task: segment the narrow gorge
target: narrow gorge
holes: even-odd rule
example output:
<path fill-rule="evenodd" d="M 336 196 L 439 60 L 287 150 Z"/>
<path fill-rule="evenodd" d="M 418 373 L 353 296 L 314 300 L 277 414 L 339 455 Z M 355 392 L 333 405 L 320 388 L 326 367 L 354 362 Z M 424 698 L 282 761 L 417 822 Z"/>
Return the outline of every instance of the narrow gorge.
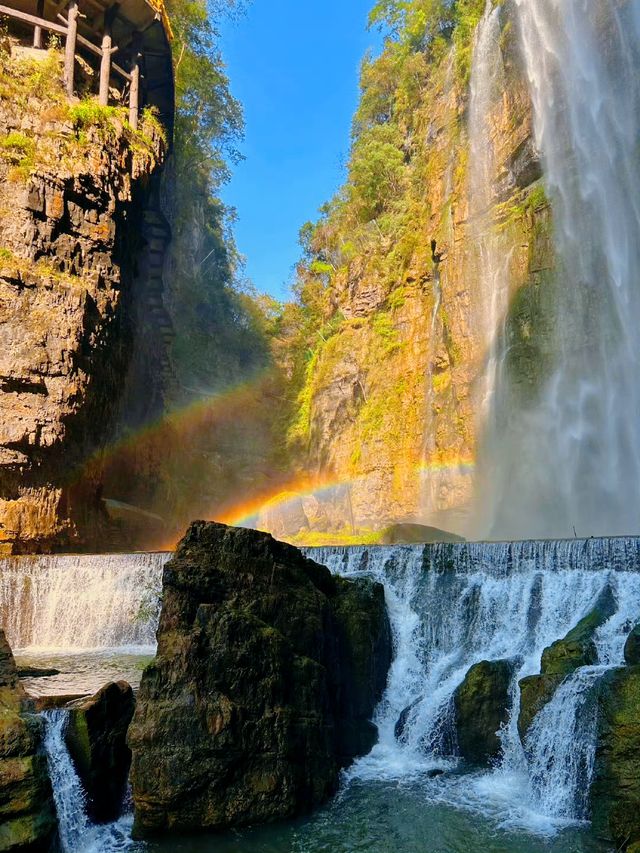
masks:
<path fill-rule="evenodd" d="M 286 165 L 292 187 L 301 168 L 283 141 L 293 107 L 281 97 L 271 117 L 266 83 L 298 74 L 298 48 L 282 57 L 258 7 L 231 0 L 68 0 L 12 0 L 0 9 L 0 852 L 13 853 L 451 853 L 640 853 L 640 303 L 640 0 L 377 0 L 368 11 L 373 48 L 361 62 L 359 96 L 339 189 L 299 234 L 299 252 L 287 297 L 249 280 L 236 242 L 231 171 L 242 159 L 243 114 L 228 77 L 236 73 L 231 27 L 243 21 L 242 67 L 254 83 L 251 36 L 271 50 L 257 108 L 247 88 L 247 155 L 257 160 L 253 120 L 269 113 L 269 134 L 261 140 L 269 172 Z M 275 236 L 291 195 L 284 185 L 254 235 L 256 254 Z M 310 11 L 291 3 L 286 20 L 308 28 Z M 328 144 L 333 122 L 309 89 Z"/>

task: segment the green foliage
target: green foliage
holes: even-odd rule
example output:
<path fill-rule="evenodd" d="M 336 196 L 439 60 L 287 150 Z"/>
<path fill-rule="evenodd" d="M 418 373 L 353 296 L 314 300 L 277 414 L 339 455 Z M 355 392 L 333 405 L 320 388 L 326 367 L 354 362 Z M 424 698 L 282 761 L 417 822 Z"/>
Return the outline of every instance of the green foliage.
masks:
<path fill-rule="evenodd" d="M 392 37 L 407 45 L 413 50 L 423 50 L 440 37 L 449 37 L 456 23 L 456 0 L 378 0 L 369 16 L 370 25 L 388 30 Z"/>
<path fill-rule="evenodd" d="M 331 373 L 333 360 L 349 352 L 351 324 L 367 325 L 357 341 L 367 350 L 359 354 L 364 368 L 370 371 L 367 392 L 348 404 L 363 441 L 384 434 L 386 440 L 400 442 L 389 401 L 397 390 L 399 400 L 405 392 L 385 386 L 385 363 L 402 357 L 397 315 L 409 294 L 421 297 L 424 272 L 431 269 L 431 238 L 445 244 L 450 238 L 451 213 L 466 182 L 467 156 L 464 110 L 475 32 L 487 0 L 374 0 L 368 23 L 384 32 L 384 46 L 379 56 L 366 55 L 361 67 L 359 104 L 354 116 L 346 182 L 330 202 L 321 208 L 316 223 L 307 222 L 300 231 L 301 256 L 294 286 L 296 305 L 289 315 L 299 325 L 289 330 L 285 339 L 294 390 L 289 437 L 309 445 L 315 397 L 337 374 Z M 386 295 L 383 308 L 377 308 L 372 315 L 343 321 L 335 338 L 318 343 L 318 330 L 328 326 L 361 285 Z M 442 309 L 445 342 L 451 367 L 460 363 L 460 345 L 452 336 Z M 434 377 L 435 393 L 447 393 L 452 380 L 449 370 Z M 355 470 L 361 462 L 361 446 L 352 453 L 351 466 Z M 450 198 L 441 199 L 443 187 L 449 186 Z M 526 203 L 537 205 L 542 201 L 537 195 Z"/>
<path fill-rule="evenodd" d="M 34 145 L 35 144 L 33 139 L 18 131 L 13 131 L 5 136 L 0 138 L 0 146 L 3 150 L 11 152 L 19 156 L 23 156 L 29 152 L 33 151 Z"/>
<path fill-rule="evenodd" d="M 210 191 L 215 191 L 229 176 L 228 159 L 235 163 L 239 158 L 237 145 L 243 130 L 242 108 L 231 94 L 223 60 L 218 45 L 216 21 L 222 15 L 233 13 L 238 7 L 234 0 L 225 0 L 207 5 L 206 0 L 168 0 L 168 10 L 174 31 L 173 53 L 175 66 L 176 110 L 175 142 L 179 159 L 178 168 L 181 174 L 200 177 L 207 183 Z"/>
<path fill-rule="evenodd" d="M 35 140 L 18 131 L 12 131 L 4 137 L 0 137 L 0 157 L 9 161 L 12 165 L 9 175 L 10 180 L 23 181 L 27 179 L 35 167 Z"/>
<path fill-rule="evenodd" d="M 265 364 L 268 347 L 265 337 L 266 319 L 262 317 L 255 293 L 240 281 L 240 262 L 231 231 L 234 215 L 219 198 L 220 187 L 230 176 L 230 165 L 239 159 L 238 146 L 243 130 L 242 108 L 232 95 L 218 43 L 217 22 L 223 16 L 238 13 L 236 0 L 222 0 L 208 4 L 203 0 L 169 0 L 168 9 L 175 36 L 173 47 L 176 87 L 176 116 L 174 134 L 174 173 L 170 182 L 173 200 L 171 260 L 172 318 L 176 334 L 173 355 L 183 396 L 201 390 L 217 390 L 236 383 Z"/>
<path fill-rule="evenodd" d="M 374 125 L 362 134 L 354 144 L 349 172 L 350 184 L 350 197 L 360 221 L 367 222 L 379 216 L 400 193 L 403 185 L 404 155 L 400 147 L 401 139 L 397 130 L 392 125 Z"/>
<path fill-rule="evenodd" d="M 465 85 L 470 78 L 471 68 L 471 60 L 473 48 L 473 38 L 475 30 L 483 14 L 486 3 L 485 0 L 456 0 L 456 16 L 457 22 L 454 37 L 454 41 L 456 49 L 456 66 L 460 82 Z"/>

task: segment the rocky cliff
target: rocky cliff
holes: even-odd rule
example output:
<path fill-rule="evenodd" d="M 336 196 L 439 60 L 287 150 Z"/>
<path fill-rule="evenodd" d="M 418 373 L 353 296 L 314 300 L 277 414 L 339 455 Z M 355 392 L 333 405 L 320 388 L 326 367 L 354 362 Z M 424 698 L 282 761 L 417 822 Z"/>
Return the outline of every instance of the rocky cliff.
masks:
<path fill-rule="evenodd" d="M 14 851 L 18 853 L 38 853 L 51 849 L 57 832 L 57 821 L 43 744 L 44 728 L 42 720 L 31 712 L 26 694 L 20 684 L 14 659 L 3 632 L 0 630 L 0 851 Z"/>
<path fill-rule="evenodd" d="M 221 828 L 291 817 L 308 811 L 336 790 L 340 768 L 371 749 L 378 735 L 370 719 L 385 686 L 391 655 L 391 642 L 382 586 L 363 580 L 351 582 L 338 578 L 288 545 L 277 542 L 268 535 L 212 523 L 197 522 L 192 525 L 165 569 L 156 661 L 145 669 L 128 738 L 133 755 L 131 777 L 135 810 L 135 832 L 139 835 Z"/>
<path fill-rule="evenodd" d="M 338 516 L 358 528 L 379 528 L 393 520 L 426 520 L 458 532 L 471 533 L 467 521 L 479 473 L 476 464 L 483 437 L 483 403 L 490 350 L 503 318 L 512 392 L 525 400 L 534 392 L 549 354 L 543 348 L 550 316 L 544 312 L 554 265 L 550 215 L 532 131 L 532 108 L 520 55 L 513 3 L 499 4 L 499 29 L 488 37 L 486 68 L 476 69 L 480 22 L 485 2 L 458 3 L 456 17 L 425 45 L 404 44 L 402 34 L 388 41 L 381 57 L 363 65 L 361 103 L 354 121 L 354 138 L 348 182 L 312 229 L 300 274 L 301 301 L 306 311 L 316 311 L 321 329 L 307 340 L 313 352 L 305 367 L 289 437 L 308 470 L 326 482 L 348 484 L 349 496 Z M 489 331 L 487 283 L 491 277 L 505 281 L 503 316 Z"/>
<path fill-rule="evenodd" d="M 3 45 L 0 99 L 0 549 L 11 552 L 88 546 L 104 536 L 105 516 L 101 500 L 99 464 L 85 468 L 86 460 L 108 440 L 119 408 L 137 333 L 142 334 L 136 322 L 144 218 L 153 186 L 153 177 L 164 156 L 164 143 L 158 123 L 148 114 L 136 134 L 129 129 L 119 109 L 98 107 L 94 102 L 67 103 L 62 89 L 59 53 L 55 52 L 33 54 Z M 153 398 L 153 384 L 146 383 L 148 397 Z"/>

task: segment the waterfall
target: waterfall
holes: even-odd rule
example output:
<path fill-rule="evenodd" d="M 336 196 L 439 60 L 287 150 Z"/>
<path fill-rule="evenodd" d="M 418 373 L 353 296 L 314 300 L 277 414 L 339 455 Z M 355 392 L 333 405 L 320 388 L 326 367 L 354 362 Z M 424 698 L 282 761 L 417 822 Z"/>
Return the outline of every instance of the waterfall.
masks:
<path fill-rule="evenodd" d="M 155 645 L 155 633 L 159 613 L 162 567 L 170 555 L 163 553 L 142 553 L 125 555 L 97 555 L 17 557 L 0 559 L 0 622 L 13 649 L 29 647 L 69 650 L 138 646 L 151 647 Z"/>
<path fill-rule="evenodd" d="M 640 349 L 640 162 L 636 154 L 640 129 L 640 0 L 516 0 L 515 4 L 525 69 L 533 102 L 536 142 L 542 156 L 546 188 L 552 204 L 557 258 L 556 280 L 555 339 L 547 343 L 554 363 L 541 391 L 524 411 L 503 414 L 503 428 L 491 464 L 497 485 L 492 534 L 503 537 L 545 536 L 590 535 L 630 534 L 638 530 L 640 519 L 640 389 L 637 366 Z"/>
<path fill-rule="evenodd" d="M 124 818 L 111 824 L 99 825 L 92 824 L 86 813 L 86 797 L 82 783 L 77 773 L 65 742 L 65 731 L 68 720 L 68 710 L 51 710 L 42 713 L 45 723 L 45 748 L 49 773 L 51 778 L 58 823 L 58 830 L 62 853 L 123 853 L 127 851 L 134 853 L 142 848 L 130 840 L 130 819 Z"/>
<path fill-rule="evenodd" d="M 497 201 L 496 188 L 498 166 L 495 148 L 494 115 L 504 90 L 504 72 L 500 41 L 501 32 L 499 7 L 494 8 L 492 0 L 487 0 L 485 11 L 476 31 L 473 54 L 470 87 L 469 143 L 470 151 L 470 198 L 471 230 L 479 254 L 478 281 L 475 287 L 477 319 L 487 350 L 483 355 L 484 362 L 478 409 L 480 420 L 486 418 L 494 392 L 502 358 L 502 328 L 506 312 L 508 295 L 510 245 L 498 229 L 494 207 Z"/>
<path fill-rule="evenodd" d="M 345 576 L 371 575 L 385 585 L 395 650 L 385 695 L 376 713 L 380 742 L 349 771 L 353 778 L 374 780 L 421 781 L 426 797 L 494 814 L 501 824 L 548 832 L 588 816 L 588 793 L 595 751 L 596 710 L 593 689 L 606 669 L 623 664 L 623 645 L 630 629 L 640 618 L 640 538 L 445 545 L 309 549 L 306 554 Z M 482 774 L 446 774 L 430 781 L 434 769 L 452 769 L 458 765 L 452 710 L 452 696 L 473 663 L 507 658 L 516 660 L 512 691 L 515 701 L 510 721 L 501 733 L 503 755 L 498 766 Z M 598 664 L 580 669 L 564 682 L 531 726 L 523 748 L 517 733 L 520 678 L 540 672 L 542 650 L 568 633 L 591 609 L 609 586 L 618 605 L 615 614 L 597 631 Z"/>
<path fill-rule="evenodd" d="M 68 720 L 68 712 L 62 709 L 43 712 L 45 723 L 45 746 L 49 772 L 52 784 L 57 815 L 60 839 L 63 851 L 79 851 L 83 840 L 90 830 L 90 822 L 87 816 L 85 806 L 85 793 L 65 743 L 65 730 Z"/>

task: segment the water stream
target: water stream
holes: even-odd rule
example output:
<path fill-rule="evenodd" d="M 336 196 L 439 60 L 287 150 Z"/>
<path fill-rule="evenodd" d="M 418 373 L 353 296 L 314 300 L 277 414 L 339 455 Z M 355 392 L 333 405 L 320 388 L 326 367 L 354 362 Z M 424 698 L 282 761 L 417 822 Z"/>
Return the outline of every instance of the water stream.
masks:
<path fill-rule="evenodd" d="M 424 838 L 432 839 L 433 849 L 447 853 L 466 850 L 462 841 L 471 839 L 489 853 L 548 850 L 564 853 L 599 849 L 588 833 L 588 790 L 595 745 L 594 687 L 606 669 L 622 664 L 625 636 L 640 617 L 640 539 L 616 539 L 312 549 L 308 555 L 345 576 L 372 575 L 384 583 L 395 648 L 387 689 L 374 717 L 379 729 L 379 744 L 347 772 L 341 795 L 318 815 L 295 824 L 220 838 L 214 843 L 189 839 L 144 844 L 130 841 L 130 817 L 101 828 L 87 823 L 82 790 L 64 744 L 64 711 L 46 712 L 47 745 L 66 853 L 108 853 L 125 849 L 137 853 L 168 851 L 242 850 L 246 853 L 321 853 L 329 843 L 332 853 L 352 853 L 360 849 L 383 853 L 394 849 L 392 840 L 403 833 L 400 813 L 415 822 L 401 849 L 420 851 Z M 608 588 L 616 601 L 615 614 L 597 631 L 598 665 L 583 668 L 567 679 L 532 725 L 524 749 L 516 731 L 517 702 L 510 723 L 502 730 L 503 756 L 496 766 L 483 772 L 466 769 L 458 757 L 452 715 L 452 695 L 471 665 L 481 660 L 517 659 L 512 692 L 517 701 L 517 679 L 539 671 L 542 650 L 574 627 Z M 114 642 L 114 609 L 107 598 L 94 596 L 84 617 L 95 627 L 94 643 Z M 118 557 L 123 574 L 140 571 L 153 588 L 159 589 L 165 555 Z M 82 558 L 49 558 L 48 575 L 83 573 Z M 112 557 L 88 557 L 99 579 L 113 569 Z M 373 840 L 377 818 L 369 809 L 390 808 L 386 831 Z M 36 625 L 51 602 L 47 595 L 40 603 L 33 597 L 29 623 Z M 30 560 L 11 562 L 17 587 L 21 571 L 31 577 Z M 42 588 L 64 587 L 65 581 L 59 578 Z M 67 622 L 63 603 L 58 603 L 61 625 Z M 129 627 L 119 635 L 125 645 L 131 639 Z M 403 731 L 395 730 L 403 711 L 405 718 Z M 341 838 L 335 836 L 335 821 L 341 825 Z M 73 609 L 73 598 L 60 599 Z M 118 588 L 111 579 L 105 589 Z"/>
<path fill-rule="evenodd" d="M 534 113 L 536 144 L 542 156 L 545 186 L 553 208 L 556 263 L 552 333 L 544 345 L 552 364 L 539 392 L 528 403 L 515 405 L 506 388 L 497 399 L 489 461 L 494 487 L 486 498 L 493 503 L 488 531 L 495 537 L 554 536 L 627 534 L 640 529 L 640 384 L 638 377 L 640 294 L 638 275 L 640 264 L 640 169 L 636 146 L 640 133 L 640 0 L 515 0 L 516 19 Z"/>

